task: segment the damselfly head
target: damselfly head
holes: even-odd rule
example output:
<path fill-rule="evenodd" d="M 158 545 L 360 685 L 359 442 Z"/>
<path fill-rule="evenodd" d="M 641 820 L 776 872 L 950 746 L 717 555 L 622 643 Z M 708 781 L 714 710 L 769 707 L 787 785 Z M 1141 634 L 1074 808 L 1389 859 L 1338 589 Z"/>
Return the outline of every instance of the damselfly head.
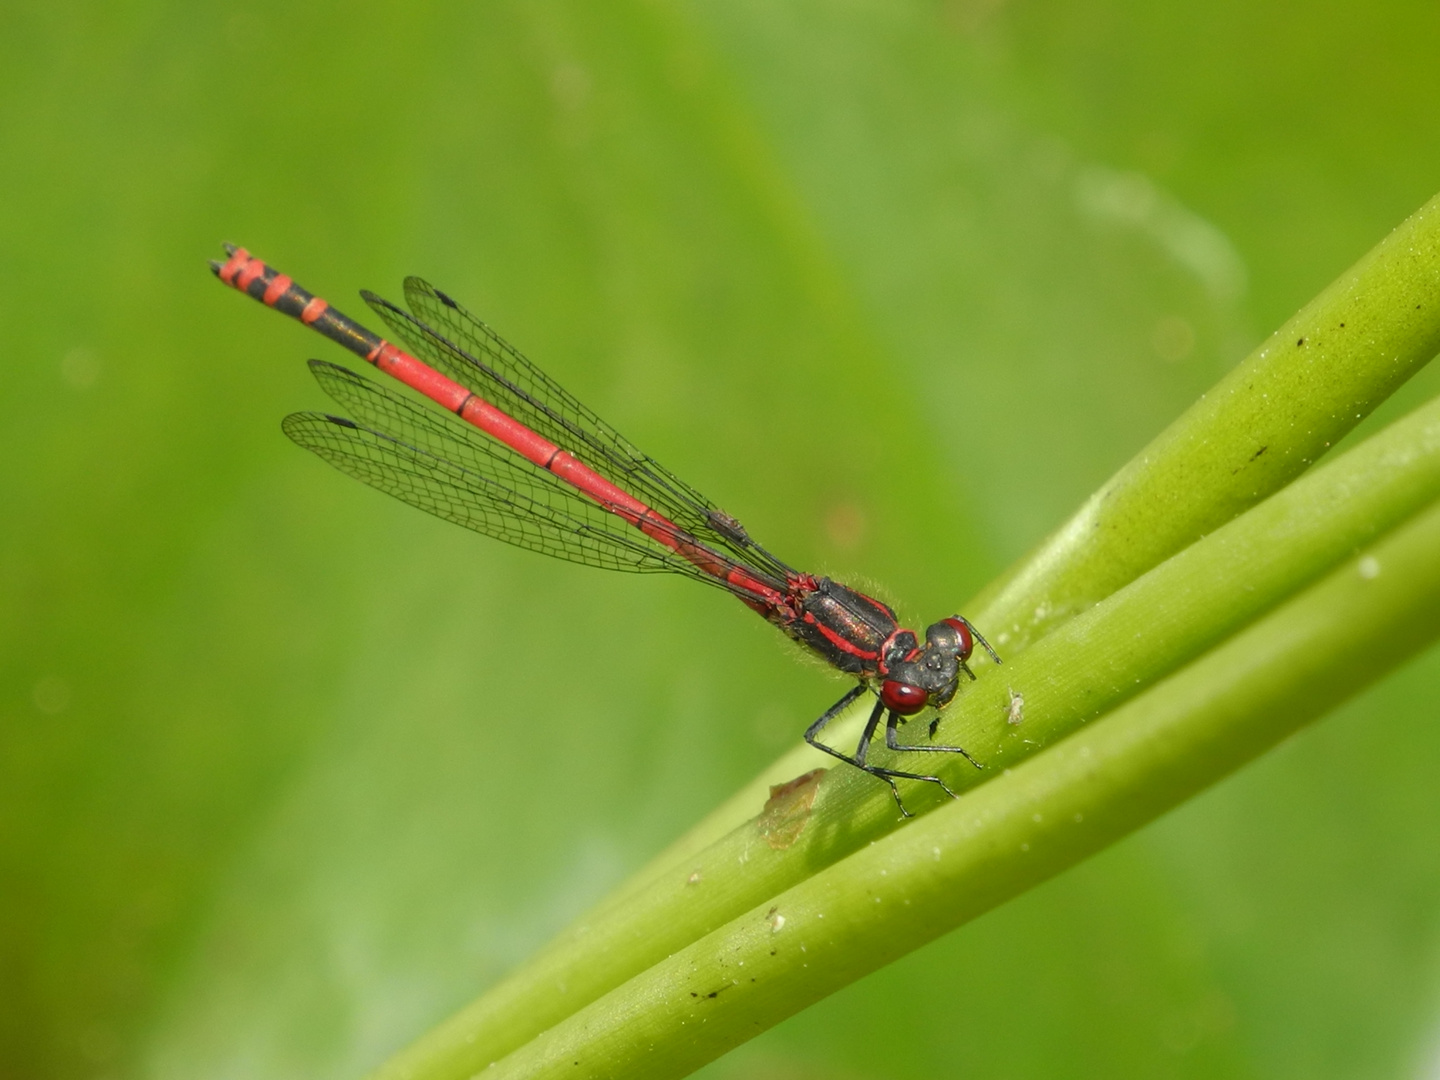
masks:
<path fill-rule="evenodd" d="M 886 706 L 902 716 L 914 715 L 928 706 L 943 707 L 952 700 L 958 689 L 960 671 L 975 679 L 966 663 L 978 641 L 998 664 L 1000 659 L 963 616 L 955 616 L 935 623 L 927 628 L 925 644 L 916 648 L 914 634 L 903 630 L 891 640 L 898 646 L 901 638 L 908 638 L 911 645 L 906 654 L 892 648 L 878 695 Z"/>

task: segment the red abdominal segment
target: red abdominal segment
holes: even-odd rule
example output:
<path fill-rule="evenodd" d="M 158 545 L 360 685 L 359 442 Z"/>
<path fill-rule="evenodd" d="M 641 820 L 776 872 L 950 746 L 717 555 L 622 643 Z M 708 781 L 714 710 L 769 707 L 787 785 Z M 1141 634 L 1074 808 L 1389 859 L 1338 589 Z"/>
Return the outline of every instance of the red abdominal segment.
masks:
<path fill-rule="evenodd" d="M 768 616 L 793 610 L 791 599 L 692 538 L 671 520 L 604 478 L 561 447 L 419 359 L 360 326 L 317 297 L 310 296 L 286 275 L 277 273 L 239 247 L 216 273 L 220 280 L 274 308 L 294 316 L 361 355 L 376 368 L 403 383 L 567 483 L 604 510 L 615 515 L 719 581 L 754 609 Z M 250 286 L 263 281 L 264 289 L 257 296 Z"/>

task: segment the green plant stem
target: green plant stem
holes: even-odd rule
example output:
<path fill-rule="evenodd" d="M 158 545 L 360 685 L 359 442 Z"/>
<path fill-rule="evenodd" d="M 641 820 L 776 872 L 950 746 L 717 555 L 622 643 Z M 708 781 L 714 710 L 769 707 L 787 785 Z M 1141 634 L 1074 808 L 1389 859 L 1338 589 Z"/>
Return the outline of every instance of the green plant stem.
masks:
<path fill-rule="evenodd" d="M 671 956 L 548 1031 L 485 1073 L 494 1078 L 679 1077 L 856 979 L 1080 861 L 1218 780 L 1392 669 L 1440 635 L 1440 506 L 1434 507 L 1211 653 L 1092 726 L 932 815 L 836 864 Z"/>
<path fill-rule="evenodd" d="M 961 609 L 996 642 L 1007 662 L 1044 635 L 1173 554 L 1284 487 L 1350 431 L 1366 415 L 1440 351 L 1440 196 L 1435 196 L 1288 321 L 1114 475 L 1061 528 Z M 785 754 L 663 852 L 619 891 L 626 892 L 655 872 L 682 862 L 755 814 L 770 786 L 830 762 L 803 744 Z M 863 709 L 832 726 L 836 743 L 855 743 L 863 720 Z"/>
<path fill-rule="evenodd" d="M 989 779 L 1172 672 L 1328 570 L 1361 546 L 1440 496 L 1440 403 L 1439 399 L 1318 469 L 1060 628 L 997 673 L 974 685 L 946 718 L 937 737 L 969 746 L 989 766 L 981 773 L 952 756 L 938 766 L 957 791 Z M 747 822 L 689 860 L 574 927 L 515 974 L 389 1065 L 384 1076 L 464 1077 L 705 933 L 895 829 L 900 822 L 887 788 L 851 769 L 836 769 L 820 780 L 812 814 L 782 845 L 766 839 L 767 821 Z M 1024 719 L 1018 726 L 1007 722 L 1005 709 L 1012 685 L 1026 696 Z M 906 793 L 913 809 L 929 808 L 939 796 L 929 786 Z"/>

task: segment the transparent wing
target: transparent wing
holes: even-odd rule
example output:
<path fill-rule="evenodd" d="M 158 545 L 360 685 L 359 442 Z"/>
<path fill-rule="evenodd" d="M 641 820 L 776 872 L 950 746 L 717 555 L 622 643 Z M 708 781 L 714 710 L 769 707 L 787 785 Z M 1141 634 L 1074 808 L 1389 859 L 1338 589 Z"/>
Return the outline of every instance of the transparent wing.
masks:
<path fill-rule="evenodd" d="M 286 417 L 281 426 L 291 439 L 350 475 L 413 506 L 499 540 L 573 562 L 621 571 L 678 573 L 724 588 L 724 583 L 587 498 L 553 475 L 450 415 L 425 408 L 339 365 L 312 359 L 310 367 L 327 394 L 358 417 L 354 420 L 317 413 L 297 413 Z M 692 544 L 696 541 L 678 530 L 673 534 Z M 717 552 L 716 562 L 730 562 Z"/>
<path fill-rule="evenodd" d="M 410 313 L 369 292 L 361 295 L 397 337 L 440 371 L 570 452 L 600 475 L 632 493 L 710 547 L 728 552 L 738 563 L 762 575 L 784 579 L 795 572 L 751 540 L 741 524 L 645 454 L 458 303 L 423 280 L 413 277 L 405 279 L 405 291 Z"/>

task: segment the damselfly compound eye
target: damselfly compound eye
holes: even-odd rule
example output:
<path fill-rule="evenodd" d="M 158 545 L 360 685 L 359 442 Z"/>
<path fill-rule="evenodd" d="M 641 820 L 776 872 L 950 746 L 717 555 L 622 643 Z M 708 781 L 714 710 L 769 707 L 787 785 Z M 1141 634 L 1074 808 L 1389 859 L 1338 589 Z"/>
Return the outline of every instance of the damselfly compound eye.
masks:
<path fill-rule="evenodd" d="M 927 691 L 918 687 L 892 680 L 886 680 L 882 685 L 880 696 L 886 707 L 901 715 L 913 715 L 923 710 L 928 702 L 929 695 Z"/>
<path fill-rule="evenodd" d="M 974 639 L 968 626 L 963 620 L 951 617 L 942 621 L 957 631 L 960 641 L 960 645 L 957 657 L 962 661 L 968 660 L 974 648 Z"/>

